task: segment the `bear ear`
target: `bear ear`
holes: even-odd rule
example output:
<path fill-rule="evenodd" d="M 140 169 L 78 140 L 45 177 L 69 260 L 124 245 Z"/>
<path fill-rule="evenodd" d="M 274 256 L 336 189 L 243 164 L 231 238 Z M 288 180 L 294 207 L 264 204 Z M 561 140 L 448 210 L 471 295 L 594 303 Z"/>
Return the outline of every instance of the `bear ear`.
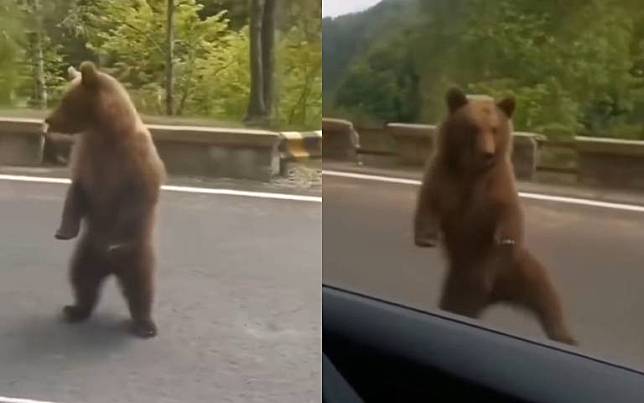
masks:
<path fill-rule="evenodd" d="M 69 80 L 72 80 L 80 76 L 80 72 L 73 67 L 74 66 L 69 66 L 68 71 L 67 69 Z"/>
<path fill-rule="evenodd" d="M 505 113 L 508 118 L 512 117 L 515 109 L 516 103 L 515 98 L 513 97 L 507 97 L 497 103 L 497 107 L 500 109 Z"/>
<path fill-rule="evenodd" d="M 95 86 L 98 80 L 98 72 L 96 67 L 93 62 L 85 61 L 80 66 L 80 71 L 82 78 L 82 84 L 90 87 Z"/>
<path fill-rule="evenodd" d="M 447 93 L 446 97 L 446 101 L 450 114 L 454 113 L 457 110 L 468 103 L 467 97 L 466 96 L 461 89 L 457 88 L 451 88 Z"/>

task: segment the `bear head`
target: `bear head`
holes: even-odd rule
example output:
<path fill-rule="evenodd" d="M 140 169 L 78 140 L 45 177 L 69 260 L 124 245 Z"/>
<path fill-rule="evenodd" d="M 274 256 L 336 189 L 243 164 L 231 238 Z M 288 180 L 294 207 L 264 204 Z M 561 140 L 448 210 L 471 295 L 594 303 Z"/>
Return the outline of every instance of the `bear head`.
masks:
<path fill-rule="evenodd" d="M 469 100 L 465 94 L 459 89 L 454 88 L 449 90 L 446 96 L 448 115 L 440 128 L 437 139 L 438 155 L 454 169 L 468 173 L 482 173 L 508 159 L 511 152 L 511 139 L 513 128 L 511 119 L 515 108 L 515 101 L 513 97 L 506 98 L 496 103 L 492 100 Z"/>
<path fill-rule="evenodd" d="M 99 127 L 105 131 L 115 124 L 119 124 L 136 116 L 136 112 L 124 88 L 113 78 L 107 74 L 99 71 L 93 63 L 88 61 L 81 63 L 79 71 L 70 66 L 68 71 L 71 81 L 59 104 L 49 115 L 45 120 L 46 131 L 65 134 L 75 134 L 84 132 L 95 127 Z"/>

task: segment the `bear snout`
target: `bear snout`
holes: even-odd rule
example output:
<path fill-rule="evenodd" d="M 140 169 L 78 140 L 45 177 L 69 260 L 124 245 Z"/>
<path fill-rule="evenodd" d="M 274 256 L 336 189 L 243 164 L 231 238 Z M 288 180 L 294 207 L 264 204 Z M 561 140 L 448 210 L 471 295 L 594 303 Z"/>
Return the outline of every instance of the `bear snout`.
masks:
<path fill-rule="evenodd" d="M 481 169 L 485 170 L 489 169 L 495 165 L 496 158 L 496 154 L 494 152 L 488 151 L 484 151 L 479 154 L 480 156 L 480 163 Z"/>
<path fill-rule="evenodd" d="M 487 167 L 493 165 L 495 158 L 496 154 L 494 152 L 490 151 L 485 151 L 481 153 L 481 158 L 483 165 Z"/>
<path fill-rule="evenodd" d="M 55 121 L 52 116 L 49 116 L 44 119 L 44 121 L 43 126 L 49 131 L 51 131 L 53 127 L 54 125 L 55 127 Z"/>
<path fill-rule="evenodd" d="M 45 134 L 50 134 L 54 132 L 58 132 L 60 128 L 59 127 L 60 125 L 54 117 L 51 115 L 44 119 L 42 126 Z"/>

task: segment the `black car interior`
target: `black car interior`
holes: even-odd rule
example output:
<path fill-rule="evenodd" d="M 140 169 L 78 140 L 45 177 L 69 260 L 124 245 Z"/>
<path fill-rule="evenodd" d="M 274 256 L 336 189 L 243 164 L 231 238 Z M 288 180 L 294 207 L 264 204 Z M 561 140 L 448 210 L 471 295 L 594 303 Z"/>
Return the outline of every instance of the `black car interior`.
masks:
<path fill-rule="evenodd" d="M 581 354 L 570 348 L 545 341 L 541 343 L 489 329 L 470 321 L 442 312 L 425 312 L 330 286 L 323 286 L 323 403 L 381 402 L 502 402 L 569 403 L 644 402 L 644 373 Z"/>

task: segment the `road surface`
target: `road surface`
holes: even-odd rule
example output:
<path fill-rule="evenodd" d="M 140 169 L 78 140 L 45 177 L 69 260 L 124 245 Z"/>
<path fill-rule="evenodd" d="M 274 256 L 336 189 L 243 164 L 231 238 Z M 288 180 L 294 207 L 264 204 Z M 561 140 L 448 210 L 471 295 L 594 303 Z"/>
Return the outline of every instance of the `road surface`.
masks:
<path fill-rule="evenodd" d="M 62 403 L 112 403 L 153 402 L 157 403 L 268 402 L 317 402 L 320 398 L 321 294 L 321 201 L 276 200 L 272 198 L 164 191 L 162 195 L 159 235 L 158 295 L 155 314 L 159 327 L 159 337 L 149 340 L 135 339 L 125 332 L 127 308 L 113 280 L 108 282 L 95 315 L 89 322 L 77 325 L 63 324 L 59 319 L 59 308 L 72 301 L 65 270 L 74 243 L 54 240 L 66 185 L 20 182 L 0 179 L 0 400 L 10 397 Z"/>
<path fill-rule="evenodd" d="M 629 211 L 619 206 L 591 206 L 584 204 L 572 204 L 576 199 L 560 201 L 536 200 L 532 197 L 548 198 L 549 194 L 533 194 L 523 200 L 526 212 L 528 246 L 550 270 L 562 297 L 566 313 L 573 332 L 580 342 L 580 351 L 644 370 L 644 208 L 635 206 Z M 416 184 L 387 182 L 385 178 L 342 177 L 323 174 L 323 278 L 325 283 L 427 310 L 436 310 L 445 263 L 440 250 L 414 247 L 412 235 L 412 220 L 417 188 Z M 495 328 L 534 338 L 545 338 L 535 319 L 523 312 L 500 306 L 489 309 L 482 318 L 483 323 Z"/>

